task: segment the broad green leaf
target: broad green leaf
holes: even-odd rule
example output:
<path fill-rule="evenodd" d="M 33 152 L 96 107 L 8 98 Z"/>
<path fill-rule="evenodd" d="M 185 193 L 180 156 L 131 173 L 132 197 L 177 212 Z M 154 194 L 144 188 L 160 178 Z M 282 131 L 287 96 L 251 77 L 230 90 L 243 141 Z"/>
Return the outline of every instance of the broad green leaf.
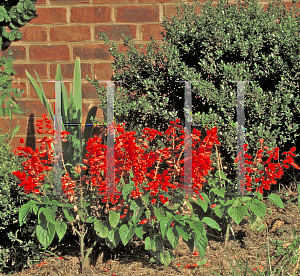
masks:
<path fill-rule="evenodd" d="M 271 202 L 277 206 L 281 208 L 285 208 L 284 207 L 283 203 L 279 195 L 274 194 L 270 194 L 268 197 Z"/>
<path fill-rule="evenodd" d="M 64 236 L 66 232 L 67 228 L 67 224 L 65 222 L 61 221 L 56 221 L 54 222 L 55 228 L 55 230 L 59 238 L 59 243 Z"/>
<path fill-rule="evenodd" d="M 139 225 L 141 226 L 135 227 L 135 233 L 137 236 L 139 238 L 143 240 L 143 225 Z"/>
<path fill-rule="evenodd" d="M 126 224 L 124 224 L 120 227 L 119 231 L 120 237 L 124 245 L 125 247 L 131 238 L 130 235 L 130 230 Z"/>
<path fill-rule="evenodd" d="M 45 249 L 46 248 L 50 245 L 53 240 L 55 233 L 55 225 L 52 223 L 45 221 L 47 220 L 42 220 L 41 223 L 36 226 L 36 234 L 39 241 L 42 245 Z"/>
<path fill-rule="evenodd" d="M 138 209 L 134 211 L 132 218 L 133 223 L 136 224 L 137 224 L 137 221 L 138 223 L 141 216 L 144 212 L 142 209 L 138 208 Z"/>
<path fill-rule="evenodd" d="M 106 226 L 101 222 L 97 220 L 94 223 L 94 229 L 95 229 L 98 236 L 102 238 L 107 238 L 108 236 L 108 231 L 109 233 L 107 226 Z"/>
<path fill-rule="evenodd" d="M 168 225 L 169 227 L 171 223 L 171 219 L 167 218 L 164 218 L 159 221 L 160 225 L 161 233 L 163 238 L 165 238 L 167 231 Z"/>
<path fill-rule="evenodd" d="M 154 242 L 150 237 L 146 237 L 145 242 L 145 250 L 149 250 L 153 248 L 154 246 Z"/>
<path fill-rule="evenodd" d="M 188 241 L 189 237 L 187 233 L 187 231 L 186 227 L 182 226 L 180 226 L 176 225 L 175 227 L 180 236 L 182 236 L 182 238 L 186 241 Z"/>
<path fill-rule="evenodd" d="M 94 223 L 97 219 L 93 217 L 88 217 L 86 220 L 87 223 Z"/>
<path fill-rule="evenodd" d="M 174 233 L 177 231 L 173 231 L 173 228 L 171 227 L 169 227 L 167 233 L 167 237 L 169 241 L 172 246 L 173 249 L 175 249 L 179 241 L 179 237 L 178 233 Z"/>
<path fill-rule="evenodd" d="M 213 208 L 213 210 L 218 217 L 221 218 L 222 218 L 223 212 L 224 214 L 225 207 L 220 206 L 222 205 L 217 205 L 217 206 Z"/>
<path fill-rule="evenodd" d="M 217 229 L 219 231 L 221 231 L 221 229 L 216 221 L 209 217 L 205 217 L 200 221 L 203 223 L 205 223 L 212 228 Z"/>
<path fill-rule="evenodd" d="M 206 236 L 207 235 L 203 235 L 202 237 L 196 239 L 194 244 L 196 248 L 198 248 L 201 258 L 203 258 L 205 254 L 207 246 L 208 240 Z"/>
<path fill-rule="evenodd" d="M 260 218 L 264 216 L 265 215 L 267 210 L 267 206 L 264 203 L 257 199 L 254 199 L 253 201 L 247 204 L 250 208 L 253 213 Z"/>
<path fill-rule="evenodd" d="M 111 210 L 109 212 L 109 220 L 110 224 L 113 228 L 117 228 L 116 227 L 119 223 L 120 217 L 120 213 L 117 213 Z"/>
<path fill-rule="evenodd" d="M 75 221 L 74 220 L 73 214 L 72 214 L 71 210 L 69 210 L 63 209 L 63 211 L 65 215 L 66 219 L 67 219 L 71 222 Z"/>
<path fill-rule="evenodd" d="M 23 221 L 29 213 L 31 209 L 35 204 L 35 202 L 33 201 L 29 201 L 29 202 L 21 206 L 19 213 L 19 218 L 20 228 L 23 224 Z"/>
<path fill-rule="evenodd" d="M 51 206 L 53 207 L 48 206 L 45 208 L 40 208 L 43 209 L 43 213 L 45 216 L 47 221 L 48 221 L 54 224 L 55 222 L 55 213 L 57 209 L 57 206 Z"/>
<path fill-rule="evenodd" d="M 247 206 L 243 205 L 244 206 L 236 207 L 231 207 L 228 209 L 228 213 L 233 219 L 235 223 L 239 225 L 240 222 L 242 221 L 243 217 L 245 214 L 247 210 Z"/>

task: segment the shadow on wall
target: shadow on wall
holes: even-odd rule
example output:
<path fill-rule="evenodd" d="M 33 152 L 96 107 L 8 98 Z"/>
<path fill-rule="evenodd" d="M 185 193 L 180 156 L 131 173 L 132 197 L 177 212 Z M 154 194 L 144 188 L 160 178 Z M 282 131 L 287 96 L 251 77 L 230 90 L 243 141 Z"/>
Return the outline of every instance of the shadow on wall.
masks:
<path fill-rule="evenodd" d="M 34 123 L 35 122 L 34 118 L 34 114 L 32 114 L 29 116 L 28 125 L 26 138 L 26 142 L 25 146 L 28 147 L 29 147 L 34 151 L 37 149 L 35 148 L 39 148 L 41 144 L 40 143 L 36 143 L 36 133 Z M 101 144 L 104 145 L 104 140 L 106 136 L 105 134 L 106 130 L 106 126 L 94 126 L 93 129 L 92 136 L 93 138 L 95 134 L 97 137 L 101 137 Z M 39 158 L 42 160 L 48 160 L 48 158 L 47 156 Z"/>

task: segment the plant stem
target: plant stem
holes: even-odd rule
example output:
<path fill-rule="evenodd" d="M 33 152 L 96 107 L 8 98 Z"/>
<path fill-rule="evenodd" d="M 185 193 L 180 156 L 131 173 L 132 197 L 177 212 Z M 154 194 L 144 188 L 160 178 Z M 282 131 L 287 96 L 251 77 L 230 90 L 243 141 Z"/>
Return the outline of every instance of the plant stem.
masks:
<path fill-rule="evenodd" d="M 231 224 L 227 223 L 226 235 L 225 240 L 224 250 L 228 249 L 227 248 L 229 236 L 229 229 L 230 225 Z"/>

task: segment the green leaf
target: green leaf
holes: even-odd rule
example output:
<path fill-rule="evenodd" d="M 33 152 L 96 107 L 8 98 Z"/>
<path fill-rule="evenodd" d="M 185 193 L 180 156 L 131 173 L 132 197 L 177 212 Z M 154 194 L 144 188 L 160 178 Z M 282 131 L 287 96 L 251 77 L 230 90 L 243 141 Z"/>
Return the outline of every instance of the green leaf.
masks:
<path fill-rule="evenodd" d="M 209 217 L 205 217 L 200 221 L 203 223 L 205 223 L 212 228 L 217 229 L 219 231 L 221 231 L 221 229 L 216 221 L 212 219 Z"/>
<path fill-rule="evenodd" d="M 182 226 L 180 226 L 176 225 L 175 228 L 179 234 L 185 241 L 188 241 L 189 237 L 187 233 L 187 231 L 186 227 Z"/>
<path fill-rule="evenodd" d="M 39 241 L 45 249 L 46 248 L 51 244 L 55 234 L 55 225 L 43 219 L 40 224 L 39 223 L 36 227 L 36 234 Z"/>
<path fill-rule="evenodd" d="M 94 229 L 95 229 L 98 236 L 102 238 L 107 238 L 108 236 L 108 227 L 106 226 L 101 222 L 97 220 L 94 223 Z"/>
<path fill-rule="evenodd" d="M 203 235 L 202 237 L 195 239 L 195 243 L 194 244 L 196 248 L 198 248 L 201 258 L 203 258 L 205 254 L 207 246 L 208 240 L 206 236 L 207 235 Z"/>
<path fill-rule="evenodd" d="M 132 238 L 130 228 L 125 224 L 124 224 L 120 227 L 119 231 L 120 237 L 125 247 L 127 244 L 130 240 Z"/>
<path fill-rule="evenodd" d="M 140 208 L 138 208 L 138 209 L 134 211 L 132 218 L 133 223 L 136 224 L 137 224 L 137 221 L 138 223 L 141 216 L 144 212 L 144 210 Z"/>
<path fill-rule="evenodd" d="M 86 219 L 86 223 L 95 223 L 93 222 L 97 221 L 97 219 L 93 217 L 89 217 Z"/>
<path fill-rule="evenodd" d="M 135 233 L 137 236 L 139 238 L 143 240 L 143 225 L 139 225 L 141 226 L 135 227 Z"/>
<path fill-rule="evenodd" d="M 120 213 L 117 213 L 111 210 L 109 212 L 109 218 L 110 226 L 111 224 L 112 228 L 116 228 L 116 227 L 119 223 L 120 217 Z"/>
<path fill-rule="evenodd" d="M 34 201 L 29 201 L 29 202 L 21 206 L 19 213 L 19 218 L 20 228 L 23 224 L 23 221 L 29 213 L 33 205 L 34 207 L 35 203 Z"/>
<path fill-rule="evenodd" d="M 74 222 L 74 218 L 72 213 L 71 210 L 67 209 L 69 210 L 63 209 L 63 213 L 65 214 L 66 220 L 67 218 L 70 222 Z"/>
<path fill-rule="evenodd" d="M 167 229 L 169 225 L 170 226 L 172 220 L 168 218 L 166 218 L 164 217 L 163 219 L 159 221 L 160 225 L 161 232 L 162 236 L 162 238 L 166 238 L 165 237 L 167 233 Z"/>
<path fill-rule="evenodd" d="M 55 222 L 55 213 L 57 209 L 57 206 L 48 206 L 44 208 L 40 208 L 42 209 L 47 221 L 48 221 L 54 224 Z"/>
<path fill-rule="evenodd" d="M 204 201 L 200 199 L 202 198 L 198 197 L 197 201 L 192 200 L 194 201 L 192 202 L 194 202 L 201 207 L 202 207 L 202 208 L 206 213 L 208 206 L 208 204 L 210 201 L 208 197 L 205 193 L 201 193 L 201 194 L 203 197 Z"/>
<path fill-rule="evenodd" d="M 145 242 L 145 250 L 148 250 L 153 249 L 154 245 L 154 239 L 153 241 L 150 237 L 146 237 Z"/>
<path fill-rule="evenodd" d="M 281 207 L 279 208 L 284 208 L 283 202 L 282 201 L 279 195 L 274 194 L 270 194 L 268 197 L 271 202 L 277 206 Z"/>
<path fill-rule="evenodd" d="M 234 207 L 230 207 L 228 210 L 228 215 L 229 213 L 230 217 L 232 217 L 235 222 L 235 223 L 239 225 L 240 222 L 242 221 L 243 217 L 247 210 L 247 206 L 243 205 L 244 206 Z"/>
<path fill-rule="evenodd" d="M 266 204 L 265 204 L 259 200 L 258 199 L 254 199 L 253 201 L 247 204 L 250 208 L 253 213 L 260 218 L 261 218 L 266 214 L 267 208 Z"/>
<path fill-rule="evenodd" d="M 179 236 L 177 232 L 173 231 L 173 228 L 171 227 L 169 227 L 167 233 L 167 237 L 169 241 L 172 246 L 173 249 L 175 249 L 179 241 Z"/>
<path fill-rule="evenodd" d="M 55 230 L 59 238 L 59 243 L 64 236 L 66 232 L 67 228 L 67 224 L 65 222 L 61 221 L 56 221 L 54 222 L 55 228 Z"/>

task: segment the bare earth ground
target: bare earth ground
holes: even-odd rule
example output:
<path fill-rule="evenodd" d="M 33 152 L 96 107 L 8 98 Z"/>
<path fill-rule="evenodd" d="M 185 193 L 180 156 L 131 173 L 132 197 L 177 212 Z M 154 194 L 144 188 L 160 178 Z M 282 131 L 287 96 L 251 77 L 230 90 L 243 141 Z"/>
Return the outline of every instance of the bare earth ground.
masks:
<path fill-rule="evenodd" d="M 148 252 L 144 250 L 144 242 L 139 239 L 132 240 L 126 247 L 120 246 L 113 250 L 101 245 L 94 252 L 86 267 L 85 274 L 81 274 L 79 255 L 79 245 L 72 245 L 62 244 L 58 247 L 53 248 L 50 250 L 63 260 L 48 253 L 43 265 L 25 269 L 21 272 L 12 274 L 14 276 L 21 275 L 25 276 L 34 275 L 44 276 L 73 275 L 115 275 L 119 276 L 146 275 L 215 275 L 233 275 L 230 264 L 237 269 L 238 275 L 259 275 L 257 270 L 252 270 L 261 266 L 261 271 L 271 267 L 273 272 L 277 264 L 279 270 L 283 263 L 284 270 L 279 275 L 288 275 L 296 271 L 295 275 L 300 275 L 300 267 L 298 271 L 298 249 L 300 242 L 295 245 L 295 250 L 288 255 L 284 256 L 286 251 L 290 248 L 293 240 L 293 228 L 295 228 L 297 236 L 300 228 L 300 219 L 297 198 L 298 194 L 295 182 L 288 187 L 276 193 L 282 197 L 286 206 L 282 209 L 270 203 L 268 199 L 263 198 L 268 208 L 267 213 L 263 220 L 267 227 L 260 232 L 251 230 L 249 222 L 244 218 L 239 226 L 232 222 L 235 238 L 230 232 L 230 238 L 228 249 L 224 251 L 224 245 L 226 229 L 226 223 L 214 215 L 211 217 L 219 223 L 222 230 L 221 232 L 206 226 L 208 241 L 207 251 L 204 257 L 207 261 L 205 265 L 189 268 L 183 268 L 188 264 L 192 265 L 201 260 L 200 256 L 193 255 L 189 250 L 187 245 L 180 239 L 178 246 L 173 252 L 176 257 L 168 268 L 163 268 L 149 262 Z M 210 216 L 210 208 L 206 214 L 198 207 L 195 212 L 199 217 Z M 248 259 L 248 274 L 245 274 L 245 267 L 241 264 L 243 271 L 238 268 L 237 262 L 245 264 Z M 276 241 L 282 241 L 281 249 L 277 250 Z M 268 243 L 269 247 L 270 263 L 268 263 Z M 289 260 L 285 265 L 284 259 Z M 277 257 L 276 252 L 280 252 Z"/>

